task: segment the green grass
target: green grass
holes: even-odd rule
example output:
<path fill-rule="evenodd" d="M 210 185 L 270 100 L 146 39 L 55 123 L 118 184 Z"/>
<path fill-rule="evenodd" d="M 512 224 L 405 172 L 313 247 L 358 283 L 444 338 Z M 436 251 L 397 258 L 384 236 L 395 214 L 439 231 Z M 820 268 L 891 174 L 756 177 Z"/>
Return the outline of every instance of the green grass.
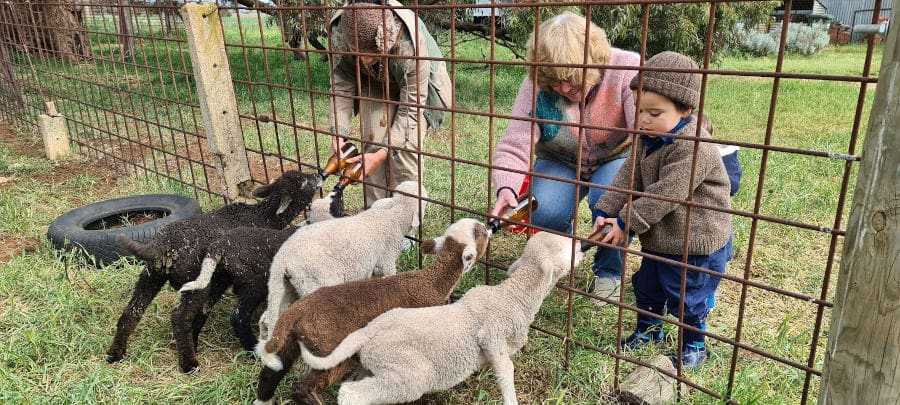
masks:
<path fill-rule="evenodd" d="M 866 47 L 863 43 L 844 46 L 830 46 L 820 53 L 815 55 L 807 56 L 789 54 L 783 62 L 782 71 L 790 73 L 849 76 L 858 77 L 862 75 L 865 62 Z M 770 56 L 768 57 L 757 57 L 725 58 L 716 68 L 727 70 L 732 70 L 758 72 L 774 72 L 778 57 Z M 881 62 L 882 51 L 877 50 L 873 55 L 869 76 L 877 77 Z"/>
<path fill-rule="evenodd" d="M 87 172 L 58 181 L 52 175 L 71 162 L 53 165 L 40 157 L 39 144 L 31 141 L 32 155 L 0 144 L 0 176 L 11 180 L 0 184 L 0 242 L 31 241 L 34 246 L 0 264 L 0 403 L 152 403 L 186 401 L 205 403 L 249 403 L 254 397 L 258 364 L 240 350 L 228 323 L 231 295 L 218 304 L 199 342 L 201 370 L 191 377 L 178 373 L 168 317 L 178 297 L 165 289 L 150 307 L 133 336 L 124 362 L 107 366 L 104 353 L 140 268 L 123 262 L 96 271 L 68 255 L 60 255 L 40 240 L 50 222 L 64 211 L 96 200 L 137 193 L 168 192 L 199 197 L 205 209 L 221 205 L 221 199 L 203 191 L 207 186 L 206 171 L 197 163 L 187 164 L 191 146 L 205 143 L 186 44 L 172 43 L 154 26 L 132 64 L 121 64 L 113 38 L 95 33 L 91 38 L 100 61 L 78 64 L 35 60 L 34 72 L 20 59 L 16 76 L 59 97 L 57 106 L 69 119 L 73 137 L 110 155 L 137 162 L 174 179 L 138 171 L 109 187 L 102 187 L 103 173 Z M 325 160 L 328 141 L 298 127 L 327 128 L 327 99 L 306 90 L 327 91 L 328 66 L 316 56 L 296 62 L 285 51 L 242 48 L 242 44 L 280 46 L 280 34 L 272 27 L 257 25 L 255 19 L 224 18 L 231 68 L 236 81 L 235 90 L 241 115 L 274 117 L 279 123 L 242 118 L 248 148 L 276 156 L 264 159 L 267 165 L 294 167 L 277 156 L 314 165 Z M 705 112 L 713 119 L 717 138 L 761 144 L 769 137 L 771 146 L 847 154 L 859 86 L 840 82 L 781 79 L 771 133 L 766 132 L 774 79 L 711 75 L 708 84 Z M 735 209 L 823 227 L 834 226 L 845 161 L 783 152 L 768 152 L 764 182 L 758 186 L 763 152 L 747 147 L 741 151 L 745 184 L 734 200 Z M 427 137 L 424 149 L 442 157 L 424 157 L 425 187 L 438 204 L 429 204 L 421 236 L 437 236 L 453 219 L 471 215 L 448 207 L 449 202 L 480 214 L 490 207 L 489 171 L 451 158 L 489 163 L 491 151 L 505 129 L 506 121 L 457 112 L 453 124 Z M 569 366 L 565 367 L 565 345 L 557 338 L 532 331 L 528 344 L 516 359 L 518 395 L 521 403 L 570 404 L 609 403 L 615 377 L 621 379 L 635 367 L 623 361 L 616 376 L 612 357 L 573 346 Z M 820 296 L 831 235 L 765 221 L 758 221 L 752 260 L 747 262 L 752 220 L 740 215 L 735 220 L 737 255 L 727 274 L 742 278 L 746 266 L 751 280 L 809 296 Z M 749 287 L 741 342 L 806 365 L 817 306 Z M 731 391 L 737 403 L 798 403 L 805 377 L 804 372 L 741 350 Z M 524 72 L 521 67 L 497 66 L 494 73 L 482 65 L 455 63 L 458 109 L 508 114 Z M 573 297 L 572 339 L 614 352 L 617 328 L 627 334 L 633 326 L 635 314 L 625 311 L 620 326 L 616 307 L 597 308 L 583 296 Z M 863 46 L 832 47 L 813 57 L 787 56 L 783 71 L 835 75 L 860 75 L 865 53 Z M 501 403 L 493 373 L 487 369 L 435 397 L 450 403 Z M 742 285 L 724 280 L 709 325 L 710 331 L 734 339 Z M 726 392 L 733 347 L 713 341 L 709 364 L 688 378 L 715 392 Z M 557 290 L 546 301 L 534 324 L 561 333 L 566 331 L 569 295 Z M 512 263 L 524 245 L 523 235 L 496 234 L 487 259 L 500 264 Z M 773 71 L 773 59 L 725 58 L 719 67 L 726 70 Z M 501 281 L 504 272 L 479 265 L 459 284 L 458 293 L 474 285 Z M 461 36 L 454 56 L 475 59 L 491 52 L 486 43 Z M 27 137 L 42 106 L 32 96 L 20 133 Z M 573 287 L 584 289 L 589 284 L 589 259 L 573 273 Z M 813 366 L 821 371 L 829 311 L 825 311 L 825 327 L 818 339 Z M 675 342 L 671 337 L 663 347 L 636 353 L 641 360 L 673 352 Z M 701 392 L 684 396 L 685 403 L 718 403 Z M 406 254 L 399 263 L 402 269 L 416 268 L 420 262 L 418 255 Z M 362 205 L 358 187 L 349 189 L 348 205 L 352 210 Z M 590 215 L 582 204 L 578 227 L 585 235 Z M 280 388 L 276 397 L 287 400 L 294 374 Z M 128 145 L 137 139 L 161 150 L 150 152 Z M 867 92 L 862 123 L 864 128 L 874 92 Z M 250 153 L 251 165 L 261 165 L 264 157 Z M 630 256 L 628 275 L 635 270 L 639 260 Z M 498 59 L 509 60 L 512 55 L 497 48 Z M 813 377 L 811 398 L 815 399 L 819 380 Z M 488 89 L 492 77 L 495 89 L 493 106 Z M 881 48 L 877 50 L 872 75 L 876 75 Z M 97 155 L 83 147 L 84 161 Z M 635 301 L 628 285 L 625 302 Z M 287 89 L 268 87 L 268 83 L 291 86 Z M 678 331 L 667 324 L 670 337 Z M 855 184 L 855 164 L 850 183 Z"/>

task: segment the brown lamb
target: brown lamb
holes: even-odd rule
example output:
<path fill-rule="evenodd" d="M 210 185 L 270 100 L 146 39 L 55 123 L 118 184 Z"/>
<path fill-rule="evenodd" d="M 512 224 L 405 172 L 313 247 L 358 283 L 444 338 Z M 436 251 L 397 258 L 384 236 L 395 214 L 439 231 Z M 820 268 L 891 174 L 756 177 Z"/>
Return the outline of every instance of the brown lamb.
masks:
<path fill-rule="evenodd" d="M 329 354 L 347 335 L 360 328 L 379 315 L 391 309 L 425 307 L 444 304 L 461 276 L 484 254 L 491 233 L 485 225 L 473 219 L 463 219 L 449 226 L 443 236 L 422 243 L 421 250 L 425 253 L 439 252 L 437 258 L 427 267 L 418 271 L 402 273 L 378 279 L 367 279 L 321 288 L 294 303 L 277 321 L 270 340 L 260 340 L 257 351 L 265 365 L 260 372 L 256 404 L 271 404 L 278 384 L 300 355 L 298 340 L 317 355 Z M 294 402 L 301 404 L 323 404 L 321 394 L 325 388 L 345 375 L 351 366 L 349 359 L 329 370 L 312 370 L 296 383 L 292 396 Z"/>

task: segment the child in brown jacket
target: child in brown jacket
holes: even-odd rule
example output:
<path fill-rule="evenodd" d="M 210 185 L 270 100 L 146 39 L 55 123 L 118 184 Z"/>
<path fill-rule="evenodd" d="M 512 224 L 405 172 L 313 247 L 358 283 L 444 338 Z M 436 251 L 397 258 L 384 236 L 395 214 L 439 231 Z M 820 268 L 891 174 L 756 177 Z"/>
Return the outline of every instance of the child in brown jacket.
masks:
<path fill-rule="evenodd" d="M 687 223 L 688 206 L 683 204 L 692 194 L 694 203 L 730 209 L 730 182 L 716 145 L 712 143 L 658 136 L 641 135 L 634 158 L 634 184 L 631 183 L 631 162 L 626 162 L 610 186 L 644 192 L 652 196 L 633 195 L 630 210 L 630 232 L 638 235 L 643 252 L 682 263 L 686 247 L 688 255 L 687 263 L 717 273 L 724 273 L 731 247 L 732 223 L 729 213 L 694 206 L 691 210 L 690 223 Z M 637 307 L 662 317 L 668 313 L 678 317 L 680 301 L 684 301 L 684 323 L 700 330 L 705 330 L 705 321 L 714 302 L 714 295 L 721 277 L 690 269 L 686 270 L 685 295 L 681 295 L 683 267 L 644 258 L 639 269 L 632 278 Z M 699 73 L 644 71 L 638 111 L 638 127 L 643 130 L 694 137 L 697 133 L 697 120 L 693 113 L 698 104 L 701 77 Z M 601 212 L 594 225 L 595 231 L 609 223 L 613 229 L 603 241 L 614 244 L 626 242 L 627 194 L 610 190 L 594 206 Z M 632 350 L 648 344 L 662 342 L 662 319 L 639 314 L 635 331 L 621 342 L 625 349 Z M 696 369 L 707 359 L 704 334 L 684 329 L 681 362 L 685 368 Z M 673 52 L 663 52 L 646 61 L 646 67 L 682 69 L 697 69 L 697 65 L 686 56 Z M 695 148 L 697 161 L 692 182 L 691 173 Z M 637 93 L 638 76 L 629 85 Z M 652 194 L 680 201 L 672 202 L 656 198 Z M 701 129 L 700 138 L 710 138 L 709 133 Z M 685 245 L 685 232 L 689 230 L 689 237 Z"/>

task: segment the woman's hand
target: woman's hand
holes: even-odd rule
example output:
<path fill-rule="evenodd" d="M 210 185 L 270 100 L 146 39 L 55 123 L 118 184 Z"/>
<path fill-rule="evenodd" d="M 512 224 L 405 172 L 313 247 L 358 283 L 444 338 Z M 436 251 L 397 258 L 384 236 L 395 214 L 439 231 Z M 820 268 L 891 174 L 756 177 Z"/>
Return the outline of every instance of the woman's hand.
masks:
<path fill-rule="evenodd" d="M 507 209 L 516 207 L 518 203 L 517 199 L 515 195 L 509 188 L 504 188 L 499 191 L 497 200 L 493 209 L 490 215 L 499 216 Z M 513 225 L 511 225 L 506 227 L 507 231 L 514 227 Z"/>
<path fill-rule="evenodd" d="M 616 245 L 623 243 L 627 240 L 625 233 L 619 226 L 617 218 L 606 218 L 597 216 L 592 232 L 596 232 L 608 224 L 611 225 L 611 229 L 606 236 L 601 242 Z"/>
<path fill-rule="evenodd" d="M 362 160 L 364 164 L 365 171 L 362 178 L 364 179 L 376 171 L 384 162 L 387 159 L 388 153 L 386 149 L 380 149 L 371 153 L 362 154 L 346 160 L 348 164 L 353 164 Z"/>

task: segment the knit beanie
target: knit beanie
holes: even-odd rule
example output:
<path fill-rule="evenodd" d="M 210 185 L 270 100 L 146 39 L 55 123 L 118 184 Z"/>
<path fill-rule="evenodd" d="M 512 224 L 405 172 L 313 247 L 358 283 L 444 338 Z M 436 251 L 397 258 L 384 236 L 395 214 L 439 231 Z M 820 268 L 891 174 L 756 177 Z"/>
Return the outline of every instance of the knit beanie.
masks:
<path fill-rule="evenodd" d="M 372 3 L 352 3 L 345 8 L 339 22 L 339 28 L 347 42 L 348 46 L 359 51 L 363 51 L 387 53 L 395 44 L 402 24 L 395 16 L 391 10 Z M 358 43 L 354 37 L 353 33 L 357 33 Z"/>
<path fill-rule="evenodd" d="M 643 91 L 649 91 L 663 96 L 691 107 L 696 108 L 699 103 L 702 76 L 698 73 L 672 72 L 662 71 L 643 71 Z M 695 62 L 688 57 L 677 52 L 667 51 L 653 56 L 644 63 L 645 67 L 684 69 L 699 69 Z M 632 91 L 637 88 L 640 75 L 636 75 L 629 84 Z"/>

